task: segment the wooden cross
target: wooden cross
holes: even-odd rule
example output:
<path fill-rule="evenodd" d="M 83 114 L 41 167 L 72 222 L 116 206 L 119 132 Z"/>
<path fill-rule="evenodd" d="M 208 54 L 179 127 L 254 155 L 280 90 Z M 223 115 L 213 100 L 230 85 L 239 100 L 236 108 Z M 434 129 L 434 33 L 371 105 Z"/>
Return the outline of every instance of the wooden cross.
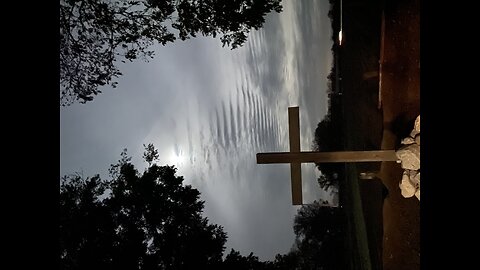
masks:
<path fill-rule="evenodd" d="M 290 152 L 282 152 L 256 153 L 257 164 L 290 163 L 291 175 L 292 201 L 292 205 L 303 205 L 302 194 L 301 169 L 301 163 L 341 162 L 364 162 L 387 161 L 398 161 L 394 150 L 359 151 L 318 152 L 312 151 L 300 151 L 300 140 L 299 117 L 299 107 L 288 107 L 289 125 L 289 132 Z"/>

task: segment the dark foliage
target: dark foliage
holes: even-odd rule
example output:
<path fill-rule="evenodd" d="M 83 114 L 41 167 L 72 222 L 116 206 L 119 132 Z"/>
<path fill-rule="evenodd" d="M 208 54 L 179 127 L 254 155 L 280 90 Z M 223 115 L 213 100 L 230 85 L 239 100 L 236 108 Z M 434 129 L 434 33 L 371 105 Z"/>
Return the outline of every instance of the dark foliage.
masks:
<path fill-rule="evenodd" d="M 227 269 L 246 270 L 291 269 L 289 268 L 275 268 L 274 262 L 267 261 L 263 262 L 252 253 L 245 257 L 233 249 L 223 260 L 223 254 L 227 237 L 221 226 L 209 223 L 208 219 L 202 216 L 204 202 L 200 200 L 200 192 L 189 185 L 183 185 L 183 177 L 176 175 L 176 169 L 172 166 L 158 166 L 153 162 L 158 159 L 158 152 L 152 144 L 144 145 L 145 149 L 143 156 L 148 165 L 142 175 L 136 170 L 125 148 L 121 154 L 121 159 L 109 169 L 111 179 L 107 181 L 102 180 L 99 175 L 87 179 L 79 174 L 70 175 L 62 178 L 60 189 L 60 237 L 59 256 L 61 269 Z"/>
<path fill-rule="evenodd" d="M 295 218 L 294 230 L 298 240 L 298 251 L 302 256 L 300 261 L 301 269 L 344 269 L 343 256 L 343 231 L 342 221 L 343 223 L 341 208 L 331 207 L 324 202 L 315 202 L 312 204 L 306 205 L 301 208 Z"/>
<path fill-rule="evenodd" d="M 343 138 L 341 128 L 336 122 L 331 121 L 328 115 L 325 119 L 318 123 L 317 127 L 315 130 L 315 134 L 313 146 L 313 151 L 339 151 L 343 149 L 343 144 L 342 140 Z M 343 171 L 343 163 L 316 163 L 316 167 L 322 172 L 322 175 L 318 178 L 318 182 L 321 188 L 326 190 L 332 187 L 337 186 L 338 182 L 342 175 Z"/>
<path fill-rule="evenodd" d="M 113 0 L 108 1 L 100 0 L 60 0 L 60 102 L 62 106 L 69 105 L 76 101 L 83 103 L 93 100 L 94 96 L 101 93 L 100 87 L 106 85 L 117 86 L 115 79 L 122 75 L 116 63 L 117 59 L 123 62 L 141 58 L 147 60 L 153 57 L 153 51 L 148 48 L 155 43 L 164 45 L 177 39 L 184 40 L 200 35 L 216 37 L 218 34 L 222 43 L 234 49 L 244 44 L 251 29 L 259 29 L 264 23 L 266 14 L 272 11 L 282 12 L 281 0 L 250 1 L 246 0 L 231 1 L 215 0 L 196 1 L 192 0 L 135 0 L 131 1 Z"/>
<path fill-rule="evenodd" d="M 315 131 L 312 151 L 342 151 L 344 148 L 343 142 L 344 138 L 343 129 L 341 125 L 342 114 L 342 96 L 338 94 L 342 92 L 340 84 L 337 81 L 337 75 L 339 51 L 339 46 L 337 42 L 337 36 L 340 26 L 339 16 L 334 15 L 340 12 L 338 1 L 329 0 L 330 8 L 328 13 L 333 31 L 331 37 L 333 44 L 331 49 L 334 57 L 329 75 L 327 77 L 327 85 L 328 107 L 327 113 L 323 120 L 319 122 Z M 344 170 L 343 163 L 316 163 L 316 167 L 320 170 L 322 174 L 317 180 L 321 188 L 325 190 L 333 188 L 338 188 L 339 180 L 343 178 Z"/>
<path fill-rule="evenodd" d="M 159 166 L 153 163 L 141 174 L 137 171 L 124 151 L 121 160 L 111 167 L 112 180 L 102 181 L 99 176 L 85 179 L 78 174 L 62 178 L 60 193 L 60 248 L 59 253 L 61 268 L 66 269 L 208 269 L 220 267 L 225 244 L 227 237 L 221 226 L 209 223 L 207 218 L 202 217 L 204 202 L 199 200 L 200 192 L 188 185 L 182 185 L 183 177 L 176 175 L 176 169 L 172 166 Z M 146 154 L 155 153 L 154 149 L 146 148 Z"/>
<path fill-rule="evenodd" d="M 259 261 L 258 257 L 253 255 L 251 252 L 248 256 L 243 256 L 237 251 L 231 249 L 230 253 L 226 257 L 222 266 L 222 269 L 237 270 L 262 270 L 273 269 L 273 262 L 263 262 Z"/>
<path fill-rule="evenodd" d="M 342 208 L 331 207 L 325 202 L 314 202 L 313 204 L 305 205 L 300 208 L 295 218 L 294 225 L 294 229 L 296 236 L 296 245 L 290 252 L 284 255 L 277 255 L 273 265 L 275 269 L 295 269 L 302 270 L 333 269 L 337 270 L 346 269 L 344 257 L 344 236 L 343 215 Z"/>

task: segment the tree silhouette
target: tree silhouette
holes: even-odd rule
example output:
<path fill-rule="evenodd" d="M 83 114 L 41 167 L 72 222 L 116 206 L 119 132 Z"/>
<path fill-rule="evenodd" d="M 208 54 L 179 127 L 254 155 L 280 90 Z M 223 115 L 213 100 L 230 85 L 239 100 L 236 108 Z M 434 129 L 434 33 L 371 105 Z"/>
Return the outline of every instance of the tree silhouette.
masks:
<path fill-rule="evenodd" d="M 124 150 L 121 160 L 110 168 L 112 180 L 102 181 L 98 175 L 85 179 L 78 174 L 63 177 L 60 189 L 60 245 L 59 256 L 62 269 L 96 269 L 102 267 L 110 269 L 220 269 L 222 262 L 222 257 L 227 236 L 222 227 L 208 222 L 208 218 L 202 217 L 204 202 L 199 200 L 200 192 L 188 185 L 182 185 L 183 177 L 176 175 L 176 169 L 172 166 L 160 166 L 152 164 L 141 174 L 137 171 Z M 146 146 L 146 156 L 150 153 L 156 153 L 154 149 Z"/>
<path fill-rule="evenodd" d="M 305 205 L 300 209 L 295 217 L 294 226 L 294 230 L 297 237 L 297 243 L 298 251 L 301 256 L 299 262 L 301 269 L 345 269 L 343 257 L 343 221 L 341 208 L 333 207 L 329 206 L 326 202 L 314 202 L 313 204 Z"/>
<path fill-rule="evenodd" d="M 278 254 L 275 258 L 272 269 L 296 269 L 301 270 L 332 269 L 346 269 L 344 257 L 344 235 L 342 209 L 329 206 L 326 201 L 316 202 L 312 204 L 303 205 L 298 211 L 294 221 L 294 230 L 296 237 L 295 245 L 289 253 L 282 255 Z"/>
<path fill-rule="evenodd" d="M 313 269 L 344 269 L 343 258 L 343 214 L 340 208 L 329 207 L 325 202 L 314 202 L 299 209 L 294 221 L 294 231 L 296 235 L 296 244 L 288 254 L 277 254 L 274 261 L 261 261 L 252 253 L 245 257 L 233 249 L 222 259 L 227 237 L 221 226 L 209 223 L 208 219 L 202 216 L 204 202 L 200 200 L 200 192 L 189 185 L 183 185 L 183 177 L 176 175 L 176 169 L 172 166 L 159 166 L 152 161 L 158 159 L 158 151 L 150 144 L 145 146 L 144 158 L 149 165 L 143 172 L 139 173 L 124 149 L 118 162 L 110 167 L 110 180 L 102 180 L 99 175 L 85 178 L 79 173 L 62 177 L 60 187 L 60 235 L 59 256 L 61 269 L 213 269 L 260 270 Z"/>
<path fill-rule="evenodd" d="M 237 250 L 231 249 L 230 253 L 226 257 L 222 265 L 223 269 L 236 270 L 260 270 L 275 269 L 273 263 L 268 261 L 266 262 L 259 261 L 259 258 L 251 253 L 247 256 L 242 256 Z"/>
<path fill-rule="evenodd" d="M 63 177 L 60 192 L 60 254 L 61 268 L 66 269 L 92 269 L 96 267 L 106 267 L 110 265 L 111 254 L 113 247 L 113 235 L 114 225 L 108 208 L 99 198 L 104 192 L 107 184 L 97 175 L 91 178 L 84 179 L 79 174 Z"/>
<path fill-rule="evenodd" d="M 60 104 L 64 106 L 69 105 L 76 101 L 83 103 L 93 100 L 94 96 L 101 92 L 100 87 L 106 85 L 117 86 L 115 79 L 122 75 L 116 65 L 116 61 L 134 60 L 138 58 L 149 59 L 153 57 L 153 51 L 147 48 L 156 43 L 164 45 L 177 39 L 185 40 L 199 35 L 216 37 L 218 34 L 223 45 L 229 46 L 233 49 L 242 45 L 246 40 L 251 29 L 259 29 L 264 23 L 266 14 L 273 10 L 277 12 L 282 12 L 281 0 L 267 0 L 261 1 L 239 0 L 232 1 L 214 0 L 197 1 L 193 0 L 134 0 L 130 1 L 116 0 L 60 0 Z"/>
<path fill-rule="evenodd" d="M 341 129 L 338 123 L 331 120 L 328 114 L 322 121 L 318 123 L 317 127 L 314 134 L 313 151 L 338 151 L 342 150 L 343 146 L 342 140 Z M 317 180 L 321 188 L 326 190 L 337 185 L 343 171 L 343 163 L 316 163 L 316 167 L 323 173 Z"/>
<path fill-rule="evenodd" d="M 278 270 L 282 270 L 301 269 L 297 266 L 299 265 L 299 259 L 300 255 L 297 249 L 292 250 L 286 254 L 277 254 L 273 263 L 273 267 L 272 269 Z"/>

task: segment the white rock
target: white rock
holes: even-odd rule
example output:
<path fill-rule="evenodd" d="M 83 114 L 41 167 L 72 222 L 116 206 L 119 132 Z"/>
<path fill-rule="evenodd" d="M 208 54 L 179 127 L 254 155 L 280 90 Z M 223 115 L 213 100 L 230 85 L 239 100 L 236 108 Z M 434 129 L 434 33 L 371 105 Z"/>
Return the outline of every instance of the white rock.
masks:
<path fill-rule="evenodd" d="M 414 127 L 410 134 L 410 136 L 414 138 L 416 135 L 420 133 L 420 115 L 416 118 L 415 122 Z"/>
<path fill-rule="evenodd" d="M 409 198 L 415 195 L 416 189 L 414 185 L 413 186 L 409 179 L 409 173 L 406 171 L 404 171 L 401 182 L 399 185 L 399 186 L 401 190 L 401 195 L 406 198 Z"/>
<path fill-rule="evenodd" d="M 420 134 L 418 134 L 414 137 L 416 138 L 414 139 L 416 144 L 420 145 Z"/>
<path fill-rule="evenodd" d="M 411 170 L 407 170 L 407 171 L 409 174 L 409 179 L 412 184 L 413 185 L 417 188 L 419 187 L 420 183 L 420 172 Z"/>
<path fill-rule="evenodd" d="M 415 193 L 415 195 L 420 202 L 420 187 Z"/>
<path fill-rule="evenodd" d="M 414 126 L 414 130 L 416 130 L 419 134 L 420 132 L 420 115 L 416 118 Z"/>
<path fill-rule="evenodd" d="M 399 149 L 396 153 L 397 158 L 401 161 L 401 166 L 403 169 L 412 170 L 419 170 L 420 168 L 420 146 L 416 144 L 410 144 Z"/>
<path fill-rule="evenodd" d="M 415 139 L 414 139 L 411 137 L 408 137 L 404 138 L 401 142 L 401 144 L 405 145 L 409 145 L 415 143 Z"/>

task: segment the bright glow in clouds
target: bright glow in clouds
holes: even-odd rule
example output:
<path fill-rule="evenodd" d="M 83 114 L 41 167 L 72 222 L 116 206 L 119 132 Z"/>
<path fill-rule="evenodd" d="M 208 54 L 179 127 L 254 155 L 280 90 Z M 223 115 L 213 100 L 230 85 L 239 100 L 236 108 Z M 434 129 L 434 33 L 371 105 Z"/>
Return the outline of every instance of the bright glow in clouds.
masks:
<path fill-rule="evenodd" d="M 172 152 L 169 157 L 167 163 L 170 164 L 174 165 L 177 167 L 181 167 L 186 159 L 186 157 L 180 152 L 181 153 L 177 153 L 173 151 Z"/>
<path fill-rule="evenodd" d="M 273 260 L 277 253 L 283 254 L 289 251 L 294 242 L 293 219 L 299 207 L 291 206 L 290 168 L 288 164 L 256 164 L 256 152 L 288 151 L 288 106 L 300 106 L 301 144 L 302 150 L 310 150 L 314 130 L 326 113 L 326 97 L 327 77 L 331 67 L 330 22 L 328 18 L 328 1 L 282 1 L 284 12 L 267 14 L 264 28 L 250 33 L 246 44 L 237 50 L 224 49 L 218 39 L 200 37 L 183 42 L 179 41 L 157 49 L 153 60 L 149 63 L 135 62 L 122 67 L 123 74 L 116 89 L 106 89 L 90 103 L 61 108 L 61 175 L 81 170 L 87 175 L 99 174 L 106 179 L 108 165 L 116 162 L 122 149 L 126 147 L 133 163 L 140 168 L 147 166 L 142 160 L 143 144 L 153 143 L 159 152 L 159 164 L 175 165 L 186 182 L 201 191 L 201 200 L 205 201 L 204 215 L 213 223 L 223 226 L 228 235 L 226 252 L 233 248 L 247 256 L 251 251 L 262 260 Z M 330 199 L 331 195 L 319 189 L 316 179 L 319 173 L 312 164 L 302 164 L 302 175 L 304 204 L 320 198 Z"/>

